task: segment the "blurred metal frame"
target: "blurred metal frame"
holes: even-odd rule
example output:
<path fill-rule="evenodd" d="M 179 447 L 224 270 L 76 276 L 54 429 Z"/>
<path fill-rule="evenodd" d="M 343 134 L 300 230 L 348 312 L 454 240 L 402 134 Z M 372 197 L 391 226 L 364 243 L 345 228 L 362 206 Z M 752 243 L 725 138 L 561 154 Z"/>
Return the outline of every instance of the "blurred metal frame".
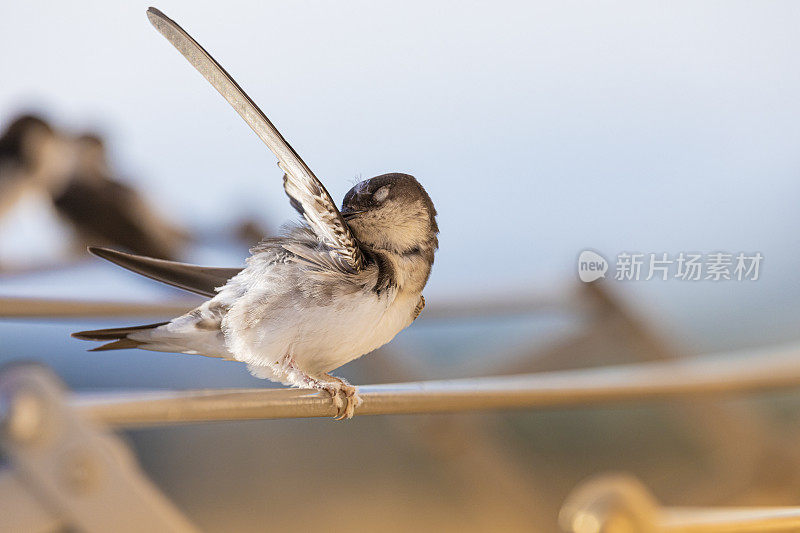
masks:
<path fill-rule="evenodd" d="M 0 499 L 7 508 L 0 516 L 0 531 L 53 531 L 67 528 L 91 533 L 148 531 L 154 533 L 190 533 L 197 530 L 190 523 L 139 470 L 133 455 L 119 439 L 100 426 L 89 421 L 67 403 L 58 378 L 44 367 L 32 364 L 17 364 L 0 371 L 0 448 L 10 463 L 11 472 L 0 472 Z"/>
<path fill-rule="evenodd" d="M 595 477 L 578 486 L 566 500 L 559 514 L 559 522 L 562 530 L 572 533 L 752 533 L 760 532 L 785 533 L 800 531 L 800 507 L 780 507 L 680 508 L 662 507 L 643 484 L 634 478 L 626 475 L 614 474 Z"/>
<path fill-rule="evenodd" d="M 37 364 L 13 365 L 0 373 L 0 447 L 10 460 L 14 472 L 0 476 L 0 489 L 14 494 L 3 502 L 18 502 L 12 513 L 2 513 L 0 526 L 24 524 L 28 529 L 41 531 L 64 523 L 84 531 L 125 531 L 126 526 L 152 531 L 193 531 L 191 524 L 145 479 L 128 450 L 102 427 L 124 427 L 206 421 L 309 416 L 333 416 L 334 410 L 326 396 L 303 390 L 246 390 L 65 396 L 54 374 Z M 583 405 L 612 401 L 637 401 L 700 394 L 730 394 L 800 385 L 799 347 L 751 358 L 740 356 L 708 356 L 683 360 L 515 376 L 364 387 L 361 414 L 385 414 L 470 411 L 477 409 L 523 407 L 534 408 Z M 707 524 L 726 524 L 726 531 L 796 531 L 800 512 L 790 509 L 744 511 L 678 510 L 657 514 L 655 530 L 638 526 L 624 531 L 685 532 L 720 531 Z M 592 487 L 588 497 L 573 498 L 561 517 L 575 532 L 623 531 L 602 524 L 636 524 L 650 507 L 636 506 L 636 513 L 617 511 L 620 496 L 637 501 L 650 501 L 631 489 L 629 484 Z M 601 505 L 598 518 L 586 513 Z"/>
<path fill-rule="evenodd" d="M 365 401 L 357 415 L 450 412 L 474 412 L 491 409 L 544 409 L 591 406 L 613 402 L 635 402 L 704 396 L 710 398 L 800 386 L 800 346 L 763 350 L 758 353 L 731 353 L 685 358 L 623 307 L 597 283 L 533 294 L 516 299 L 469 300 L 429 306 L 421 322 L 518 315 L 557 311 L 579 312 L 586 318 L 584 331 L 540 352 L 530 351 L 502 370 L 513 375 L 360 387 Z M 71 411 L 95 425 L 122 428 L 227 420 L 333 416 L 329 398 L 313 391 L 261 389 L 95 394 L 75 394 L 66 396 Z M 436 424 L 437 434 L 412 430 L 408 436 L 436 454 L 442 452 L 443 438 L 457 437 L 468 431 L 481 451 L 453 459 L 456 472 L 471 476 L 477 474 L 507 498 L 509 493 L 516 494 L 512 506 L 535 507 L 536 488 L 513 472 L 514 459 L 504 450 L 492 428 L 469 419 L 454 419 L 450 425 Z M 119 302 L 80 302 L 0 298 L 0 318 L 56 318 L 130 316 L 166 316 L 182 313 L 195 305 L 189 301 L 151 305 Z M 629 531 L 719 531 L 702 527 L 703 521 L 725 517 L 726 531 L 765 531 L 747 528 L 751 522 L 773 524 L 779 532 L 794 509 L 692 510 L 674 509 L 660 514 L 659 529 L 634 529 Z M 596 346 L 609 336 L 623 336 L 637 358 L 646 362 L 590 368 L 530 372 L 575 361 L 572 353 L 586 353 L 586 346 Z M 14 491 L 18 518 L 38 516 L 43 524 L 58 521 L 60 517 L 22 493 L 19 475 L 0 475 L 0 491 Z M 427 370 L 410 368 L 405 357 L 384 357 L 376 364 L 392 367 L 383 372 L 393 378 L 413 380 L 416 374 L 427 375 Z M 725 404 L 718 404 L 717 412 L 742 422 L 742 412 L 726 413 Z M 477 375 L 491 374 L 499 369 L 478 367 L 470 369 Z M 408 424 L 424 424 L 424 418 L 411 418 Z M 615 531 L 604 524 L 603 529 L 574 531 Z M 579 361 L 583 365 L 595 361 L 591 359 Z M 591 520 L 582 524 L 599 524 Z"/>

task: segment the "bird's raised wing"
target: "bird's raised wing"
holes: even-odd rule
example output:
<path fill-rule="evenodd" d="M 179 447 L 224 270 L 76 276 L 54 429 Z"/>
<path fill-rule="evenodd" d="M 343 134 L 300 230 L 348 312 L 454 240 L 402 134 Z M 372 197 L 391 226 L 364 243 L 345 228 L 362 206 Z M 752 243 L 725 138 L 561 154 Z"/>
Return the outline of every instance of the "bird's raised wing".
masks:
<path fill-rule="evenodd" d="M 294 206 L 304 217 L 322 243 L 328 247 L 335 262 L 348 272 L 356 272 L 363 269 L 364 258 L 356 240 L 328 192 L 322 184 L 261 110 L 219 63 L 184 30 L 180 26 L 157 9 L 150 7 L 146 14 L 153 25 L 211 84 L 229 103 L 277 157 L 281 169 L 285 172 L 284 187 Z"/>

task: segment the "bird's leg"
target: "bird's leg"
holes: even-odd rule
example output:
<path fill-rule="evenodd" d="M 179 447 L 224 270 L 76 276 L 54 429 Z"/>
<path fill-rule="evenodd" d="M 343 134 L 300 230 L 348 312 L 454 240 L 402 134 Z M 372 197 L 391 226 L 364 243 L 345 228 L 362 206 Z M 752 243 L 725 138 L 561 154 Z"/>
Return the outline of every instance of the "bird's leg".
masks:
<path fill-rule="evenodd" d="M 298 368 L 292 357 L 286 357 L 279 368 L 272 370 L 280 374 L 280 380 L 286 384 L 301 388 L 309 388 L 326 392 L 330 395 L 333 403 L 337 410 L 336 420 L 348 419 L 352 418 L 356 407 L 361 404 L 361 400 L 357 393 L 357 388 L 343 379 L 324 373 L 313 375 L 305 372 Z"/>

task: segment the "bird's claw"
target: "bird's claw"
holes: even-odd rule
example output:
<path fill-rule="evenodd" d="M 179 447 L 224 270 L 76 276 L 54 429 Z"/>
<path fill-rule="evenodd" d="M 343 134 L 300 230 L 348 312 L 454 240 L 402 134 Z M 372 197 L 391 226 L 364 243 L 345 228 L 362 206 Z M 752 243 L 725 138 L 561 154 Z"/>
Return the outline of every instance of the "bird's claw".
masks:
<path fill-rule="evenodd" d="M 334 406 L 337 410 L 337 417 L 344 409 L 344 402 L 338 388 L 331 387 L 331 388 L 325 390 L 330 394 L 332 402 Z"/>
<path fill-rule="evenodd" d="M 354 415 L 355 409 L 363 402 L 358 394 L 358 390 L 356 386 L 351 385 L 343 380 L 338 380 L 323 389 L 330 394 L 334 406 L 338 410 L 334 420 L 340 420 L 351 419 Z"/>

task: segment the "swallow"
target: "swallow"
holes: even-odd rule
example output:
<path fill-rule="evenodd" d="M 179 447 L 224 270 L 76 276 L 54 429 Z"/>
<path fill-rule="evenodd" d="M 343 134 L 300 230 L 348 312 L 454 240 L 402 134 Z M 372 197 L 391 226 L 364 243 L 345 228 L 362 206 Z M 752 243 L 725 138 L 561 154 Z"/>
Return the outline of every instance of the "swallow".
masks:
<path fill-rule="evenodd" d="M 27 190 L 44 190 L 49 194 L 63 186 L 71 158 L 65 157 L 67 144 L 48 122 L 36 115 L 26 114 L 18 117 L 10 123 L 0 137 L 0 217 L 10 210 Z"/>
<path fill-rule="evenodd" d="M 336 419 L 351 418 L 361 401 L 356 387 L 329 372 L 387 343 L 417 318 L 426 304 L 422 292 L 430 275 L 438 242 L 437 212 L 427 192 L 413 176 L 401 173 L 384 174 L 358 183 L 346 193 L 339 211 L 327 190 L 259 108 L 220 65 L 179 25 L 152 7 L 146 12 L 151 22 L 227 100 L 274 153 L 283 172 L 283 186 L 292 206 L 302 215 L 302 221 L 287 226 L 279 236 L 266 239 L 252 249 L 243 269 L 202 267 L 97 248 L 89 249 L 92 253 L 152 279 L 209 297 L 202 305 L 166 323 L 74 333 L 76 338 L 109 342 L 94 350 L 139 349 L 202 355 L 244 362 L 253 375 L 296 387 L 315 389 L 329 394 L 337 411 Z"/>
<path fill-rule="evenodd" d="M 134 253 L 172 260 L 177 257 L 187 237 L 183 232 L 162 218 L 136 189 L 114 178 L 107 161 L 104 143 L 98 135 L 87 133 L 76 137 L 73 142 L 76 158 L 74 168 L 65 187 L 52 196 L 53 204 L 59 214 L 71 224 L 83 245 L 107 245 L 118 246 Z"/>

